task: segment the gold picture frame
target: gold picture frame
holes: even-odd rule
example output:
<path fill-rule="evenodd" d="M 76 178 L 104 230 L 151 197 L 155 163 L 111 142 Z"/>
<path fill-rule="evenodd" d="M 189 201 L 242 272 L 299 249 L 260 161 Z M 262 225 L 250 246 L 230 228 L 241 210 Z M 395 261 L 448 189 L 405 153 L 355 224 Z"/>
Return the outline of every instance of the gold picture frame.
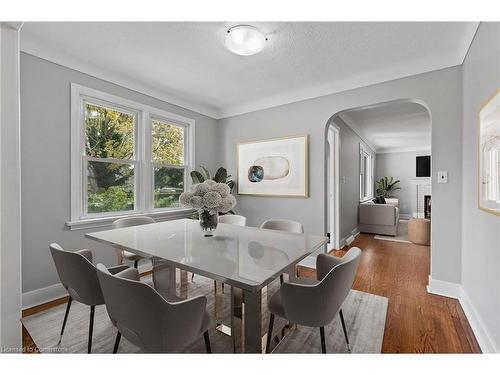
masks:
<path fill-rule="evenodd" d="M 500 183 L 494 183 L 493 178 L 500 179 L 500 140 L 500 88 L 488 98 L 478 112 L 477 127 L 477 198 L 478 208 L 483 211 L 500 216 Z M 490 164 L 495 162 L 499 165 L 496 166 L 496 176 L 495 172 Z M 495 152 L 495 156 L 490 154 Z M 489 158 L 491 160 L 484 160 Z"/>
<path fill-rule="evenodd" d="M 238 195 L 253 196 L 283 197 L 290 198 L 309 198 L 309 152 L 308 148 L 309 140 L 309 135 L 305 135 L 295 135 L 283 137 L 260 140 L 242 142 L 238 143 L 236 148 L 237 158 L 237 191 Z M 299 140 L 300 138 L 303 145 L 303 170 L 301 167 L 301 171 L 303 178 L 303 184 L 301 184 L 301 193 L 297 194 L 263 193 L 249 192 L 245 191 L 241 172 L 242 172 L 241 157 L 242 150 L 245 146 L 259 144 L 275 142 Z"/>

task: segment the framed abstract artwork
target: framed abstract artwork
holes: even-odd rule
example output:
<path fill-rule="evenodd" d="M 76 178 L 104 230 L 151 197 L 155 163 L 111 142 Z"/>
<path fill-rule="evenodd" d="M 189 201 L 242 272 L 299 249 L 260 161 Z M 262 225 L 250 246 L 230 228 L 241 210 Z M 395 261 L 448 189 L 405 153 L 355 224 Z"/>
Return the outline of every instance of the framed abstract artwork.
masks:
<path fill-rule="evenodd" d="M 500 216 L 500 89 L 484 104 L 479 113 L 478 130 L 478 207 L 482 210 Z"/>
<path fill-rule="evenodd" d="M 249 195 L 291 197 L 308 197 L 308 135 L 241 143 L 237 145 L 238 168 L 238 194 Z"/>

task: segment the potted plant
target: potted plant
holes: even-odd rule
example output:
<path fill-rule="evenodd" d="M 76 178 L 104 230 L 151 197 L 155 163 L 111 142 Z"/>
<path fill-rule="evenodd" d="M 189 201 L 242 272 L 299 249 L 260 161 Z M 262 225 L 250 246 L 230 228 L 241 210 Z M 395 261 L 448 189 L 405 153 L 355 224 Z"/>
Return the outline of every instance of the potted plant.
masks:
<path fill-rule="evenodd" d="M 206 180 L 212 180 L 218 183 L 224 183 L 228 185 L 232 191 L 235 183 L 232 179 L 230 174 L 229 176 L 226 169 L 222 167 L 218 168 L 216 172 L 212 178 L 210 171 L 206 167 L 200 166 L 201 171 L 194 170 L 190 173 L 192 180 L 193 184 L 203 183 Z"/>
<path fill-rule="evenodd" d="M 379 181 L 375 182 L 377 183 L 377 187 L 376 191 L 378 196 L 385 198 L 393 198 L 393 192 L 402 189 L 398 186 L 397 186 L 400 182 L 400 180 L 395 180 L 395 182 L 393 177 L 383 177 Z"/>
<path fill-rule="evenodd" d="M 227 183 L 218 182 L 209 179 L 197 184 L 193 185 L 191 191 L 182 193 L 179 199 L 180 204 L 197 210 L 199 215 L 200 225 L 205 236 L 209 237 L 213 236 L 213 232 L 217 227 L 219 213 L 228 213 L 236 204 L 236 198 L 231 194 L 231 190 Z"/>

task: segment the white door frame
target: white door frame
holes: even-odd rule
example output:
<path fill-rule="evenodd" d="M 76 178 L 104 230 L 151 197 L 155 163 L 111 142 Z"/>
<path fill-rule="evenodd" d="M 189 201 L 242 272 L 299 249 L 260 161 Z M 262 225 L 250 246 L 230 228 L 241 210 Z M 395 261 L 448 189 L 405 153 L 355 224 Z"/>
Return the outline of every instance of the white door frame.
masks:
<path fill-rule="evenodd" d="M 22 348 L 21 320 L 21 180 L 20 135 L 20 95 L 19 46 L 19 32 L 22 22 L 0 22 L 0 146 L 0 351 L 12 352 Z"/>
<path fill-rule="evenodd" d="M 340 249 L 340 164 L 340 128 L 332 124 L 328 127 L 327 140 L 329 151 L 327 163 L 327 171 L 328 181 L 327 185 L 328 203 L 328 230 L 330 234 L 330 245 L 335 249 Z"/>

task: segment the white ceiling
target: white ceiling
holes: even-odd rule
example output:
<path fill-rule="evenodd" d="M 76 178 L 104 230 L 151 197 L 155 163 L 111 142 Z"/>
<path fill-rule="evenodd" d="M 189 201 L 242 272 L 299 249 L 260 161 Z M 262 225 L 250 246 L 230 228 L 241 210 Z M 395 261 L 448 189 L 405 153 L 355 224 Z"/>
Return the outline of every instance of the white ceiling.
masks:
<path fill-rule="evenodd" d="M 350 127 L 378 153 L 400 152 L 411 151 L 431 151 L 431 121 L 430 116 L 426 108 L 419 104 L 407 101 L 399 101 L 373 106 L 341 112 L 339 115 Z"/>
<path fill-rule="evenodd" d="M 397 23 L 385 22 L 273 22 L 250 22 L 270 37 L 262 53 L 246 57 L 233 54 L 225 49 L 223 42 L 227 28 L 239 24 L 234 22 L 150 22 L 146 23 L 116 22 L 112 23 L 26 22 L 21 31 L 21 49 L 26 52 L 156 97 L 216 118 L 221 118 L 265 108 L 461 64 L 477 29 L 478 23 L 450 22 Z"/>

